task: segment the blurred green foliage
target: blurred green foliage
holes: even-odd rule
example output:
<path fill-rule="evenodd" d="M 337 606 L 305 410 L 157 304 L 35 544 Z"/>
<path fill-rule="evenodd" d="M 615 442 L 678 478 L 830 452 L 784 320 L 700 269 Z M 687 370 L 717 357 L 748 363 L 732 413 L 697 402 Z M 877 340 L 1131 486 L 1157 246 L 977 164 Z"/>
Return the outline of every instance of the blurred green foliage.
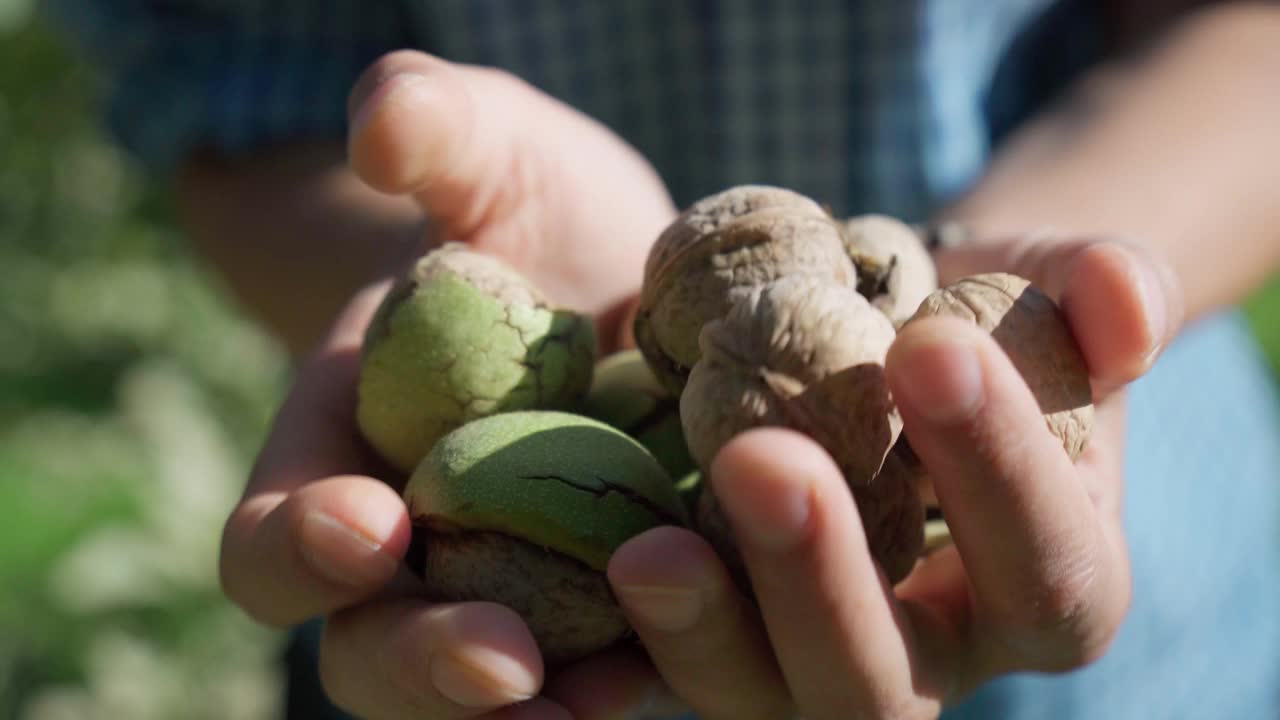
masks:
<path fill-rule="evenodd" d="M 280 637 L 255 627 L 223 600 L 216 583 L 218 533 L 287 380 L 287 360 L 281 349 L 241 316 L 219 286 L 191 260 L 171 216 L 165 188 L 150 186 L 101 133 L 94 113 L 91 79 L 47 31 L 32 21 L 30 0 L 0 0 L 0 509 L 0 690 L 0 718 L 31 720 L 276 717 L 278 706 Z M 1280 370 L 1280 282 L 1248 304 L 1249 316 Z"/>
<path fill-rule="evenodd" d="M 1278 378 L 1280 378 L 1280 278 L 1277 278 L 1248 301 L 1244 308 L 1254 332 L 1264 349 Z"/>
<path fill-rule="evenodd" d="M 73 63 L 51 33 L 33 23 L 31 4 L 0 0 L 0 509 L 0 711 L 0 719 L 45 720 L 83 718 L 268 718 L 278 716 L 280 638 L 253 625 L 223 599 L 217 585 L 216 556 L 221 523 L 240 492 L 249 463 L 284 387 L 288 369 L 283 351 L 240 316 L 221 288 L 193 262 L 175 228 L 163 188 L 152 187 L 99 130 L 87 70 Z"/>

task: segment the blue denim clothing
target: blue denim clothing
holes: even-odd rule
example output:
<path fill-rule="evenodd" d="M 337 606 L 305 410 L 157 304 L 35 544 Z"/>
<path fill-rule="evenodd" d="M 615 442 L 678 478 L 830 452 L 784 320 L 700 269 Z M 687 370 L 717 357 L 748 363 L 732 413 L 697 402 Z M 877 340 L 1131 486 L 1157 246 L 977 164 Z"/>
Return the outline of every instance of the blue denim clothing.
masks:
<path fill-rule="evenodd" d="M 169 173 L 197 145 L 244 153 L 286 138 L 344 136 L 346 95 L 358 74 L 380 54 L 400 47 L 418 47 L 458 61 L 503 67 L 604 122 L 642 151 L 658 169 L 680 206 L 735 183 L 764 182 L 791 187 L 827 203 L 840 215 L 875 211 L 920 221 L 979 176 L 1002 138 L 1099 57 L 1098 25 L 1088 0 L 816 0 L 803 3 L 714 0 L 668 1 L 363 0 L 48 0 L 47 7 L 104 72 L 108 123 L 123 143 L 158 173 Z M 1150 374 L 1133 386 L 1129 426 L 1126 524 L 1135 577 L 1134 606 L 1112 650 L 1096 664 L 1068 675 L 1002 677 L 947 713 L 946 718 L 1280 718 L 1280 405 L 1273 381 L 1236 313 L 1224 313 L 1188 330 Z M 299 656 L 308 658 L 315 626 L 300 633 Z"/>
<path fill-rule="evenodd" d="M 1006 718 L 1056 720 L 1060 718 L 1204 720 L 1280 717 L 1280 395 L 1239 314 L 1227 313 L 1207 320 L 1185 332 L 1150 373 L 1132 386 L 1128 435 L 1125 522 L 1134 576 L 1133 607 L 1110 652 L 1094 665 L 1063 677 L 1017 676 L 995 681 L 944 718 Z"/>

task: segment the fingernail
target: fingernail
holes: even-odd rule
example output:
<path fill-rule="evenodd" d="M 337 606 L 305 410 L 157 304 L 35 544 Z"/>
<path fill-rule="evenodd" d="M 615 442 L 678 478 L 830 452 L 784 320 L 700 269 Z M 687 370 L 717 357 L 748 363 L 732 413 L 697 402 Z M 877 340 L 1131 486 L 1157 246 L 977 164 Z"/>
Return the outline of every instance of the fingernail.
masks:
<path fill-rule="evenodd" d="M 972 416 L 982 401 L 983 393 L 983 379 L 980 361 L 975 348 L 963 339 L 934 335 L 912 335 L 908 341 L 908 347 L 898 349 L 894 372 L 905 379 L 899 384 L 898 391 L 909 408 L 929 421 L 943 425 L 955 424 Z"/>
<path fill-rule="evenodd" d="M 693 627 L 702 612 L 703 604 L 700 592 L 694 588 L 632 585 L 619 588 L 620 598 L 625 608 L 644 624 L 661 631 L 669 633 L 683 632 Z"/>
<path fill-rule="evenodd" d="M 364 588 L 382 584 L 391 578 L 398 568 L 399 560 L 383 550 L 383 539 L 395 531 L 386 518 L 376 517 L 362 518 L 368 522 L 358 528 L 343 522 L 324 512 L 313 510 L 303 515 L 298 532 L 300 553 L 309 565 L 325 578 L 341 585 Z M 391 517 L 391 521 L 398 522 L 399 518 Z"/>
<path fill-rule="evenodd" d="M 1150 263 L 1141 263 L 1140 290 L 1144 309 L 1149 322 L 1152 341 L 1152 346 L 1148 352 L 1147 358 L 1157 353 L 1161 347 L 1168 329 L 1167 309 L 1164 296 L 1164 286 L 1156 268 Z"/>
<path fill-rule="evenodd" d="M 484 648 L 470 648 L 466 650 L 435 654 L 431 659 L 429 673 L 432 684 L 441 694 L 453 702 L 465 707 L 485 708 L 525 701 L 535 696 L 538 691 L 538 679 L 525 666 L 504 654 Z"/>

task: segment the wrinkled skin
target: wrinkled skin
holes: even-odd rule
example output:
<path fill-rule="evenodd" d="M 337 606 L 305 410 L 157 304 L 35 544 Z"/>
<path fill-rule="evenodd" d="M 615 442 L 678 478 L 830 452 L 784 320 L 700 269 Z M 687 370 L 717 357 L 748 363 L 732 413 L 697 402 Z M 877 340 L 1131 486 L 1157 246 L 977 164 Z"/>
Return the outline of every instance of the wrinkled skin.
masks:
<path fill-rule="evenodd" d="M 689 372 L 700 356 L 698 336 L 705 324 L 726 315 L 733 304 L 761 286 L 785 277 L 812 277 L 831 284 L 853 286 L 857 273 L 845 252 L 839 226 L 812 201 L 789 191 L 748 187 L 730 190 L 695 204 L 668 227 L 655 244 L 646 265 L 645 278 L 634 323 L 635 339 L 660 381 L 674 392 L 681 392 Z"/>
<path fill-rule="evenodd" d="M 879 475 L 887 453 L 899 435 L 901 424 L 888 391 L 883 368 L 884 357 L 895 335 L 891 324 L 850 287 L 824 284 L 809 278 L 791 278 L 757 290 L 734 306 L 726 318 L 709 324 L 702 334 L 702 358 L 694 367 L 681 400 L 681 414 L 691 452 L 702 467 L 708 467 L 722 447 L 742 432 L 761 426 L 789 427 L 811 436 L 830 453 L 856 495 L 871 549 L 893 581 L 905 577 L 919 549 L 924 513 L 914 486 L 902 472 Z M 711 493 L 703 493 L 697 510 L 701 529 L 733 566 L 732 543 L 715 507 L 718 501 Z"/>

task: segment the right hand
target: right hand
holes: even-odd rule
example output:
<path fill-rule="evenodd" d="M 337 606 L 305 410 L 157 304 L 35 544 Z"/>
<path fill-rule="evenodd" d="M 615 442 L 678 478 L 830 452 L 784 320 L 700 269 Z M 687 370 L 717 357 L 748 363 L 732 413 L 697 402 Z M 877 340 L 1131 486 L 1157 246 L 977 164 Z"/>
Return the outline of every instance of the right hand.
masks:
<path fill-rule="evenodd" d="M 404 718 L 567 718 L 575 700 L 542 698 L 543 665 L 527 626 L 512 611 L 492 603 L 431 604 L 423 601 L 403 563 L 412 531 L 397 479 L 373 458 L 355 426 L 356 382 L 363 334 L 389 282 L 359 292 L 302 367 L 256 463 L 242 499 L 226 523 L 219 563 L 225 593 L 260 623 L 287 627 L 321 615 L 327 619 L 320 660 L 323 685 L 336 704 L 357 715 L 378 720 Z M 595 122 L 500 71 L 452 64 L 414 51 L 386 55 L 367 71 L 351 92 L 349 154 L 352 169 L 369 185 L 383 192 L 413 196 L 422 208 L 432 242 L 456 239 L 503 258 L 527 276 L 556 302 L 597 316 L 604 352 L 626 343 L 627 309 L 639 289 L 648 248 L 677 212 L 655 172 L 636 152 Z M 604 704 L 630 705 L 658 679 L 641 657 L 615 652 L 574 673 L 592 687 L 609 688 Z M 575 706 L 578 715 L 611 712 L 596 695 L 589 713 Z"/>

